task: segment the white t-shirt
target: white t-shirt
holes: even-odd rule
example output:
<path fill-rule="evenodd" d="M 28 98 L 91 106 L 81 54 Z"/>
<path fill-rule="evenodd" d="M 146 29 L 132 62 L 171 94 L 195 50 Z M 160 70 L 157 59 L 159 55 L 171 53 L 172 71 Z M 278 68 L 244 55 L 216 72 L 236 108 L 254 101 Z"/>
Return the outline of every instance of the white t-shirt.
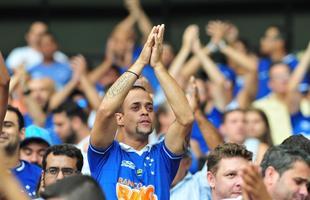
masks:
<path fill-rule="evenodd" d="M 38 51 L 28 46 L 24 46 L 26 47 L 19 47 L 12 50 L 8 56 L 6 60 L 6 65 L 12 70 L 17 68 L 23 63 L 25 63 L 25 66 L 27 71 L 31 69 L 33 67 L 43 62 L 43 55 Z M 54 60 L 61 63 L 68 63 L 68 57 L 63 53 L 59 51 L 56 51 L 54 55 Z"/>

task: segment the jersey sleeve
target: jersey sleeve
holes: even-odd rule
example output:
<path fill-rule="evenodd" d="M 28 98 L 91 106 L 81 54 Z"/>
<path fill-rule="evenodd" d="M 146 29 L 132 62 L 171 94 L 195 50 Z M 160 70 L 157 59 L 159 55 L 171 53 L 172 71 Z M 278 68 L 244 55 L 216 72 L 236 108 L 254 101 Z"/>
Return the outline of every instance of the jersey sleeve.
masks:
<path fill-rule="evenodd" d="M 113 141 L 113 142 L 109 147 L 105 148 L 99 148 L 92 145 L 90 141 L 90 143 L 87 156 L 90 169 L 92 175 L 95 176 L 99 172 L 102 167 L 107 161 L 111 153 L 112 155 L 115 151 L 118 145 L 119 144 L 115 141 Z"/>
<path fill-rule="evenodd" d="M 177 172 L 179 165 L 181 158 L 182 160 L 183 155 L 177 155 L 171 152 L 166 146 L 164 140 L 158 144 L 159 146 L 158 145 L 159 154 L 162 166 L 165 167 L 162 169 L 166 171 L 166 175 L 169 177 L 171 182 L 172 182 Z"/>

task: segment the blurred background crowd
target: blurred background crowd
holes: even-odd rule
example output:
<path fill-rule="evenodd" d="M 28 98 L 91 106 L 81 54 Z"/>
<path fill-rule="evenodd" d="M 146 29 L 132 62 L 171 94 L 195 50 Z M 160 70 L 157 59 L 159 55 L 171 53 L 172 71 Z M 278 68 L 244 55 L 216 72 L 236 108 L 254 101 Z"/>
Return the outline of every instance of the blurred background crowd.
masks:
<path fill-rule="evenodd" d="M 57 24 L 52 21 L 37 20 L 18 28 L 16 33 L 11 25 L 12 37 L 2 38 L 0 44 L 11 79 L 9 90 L 9 104 L 19 109 L 24 120 L 25 138 L 21 139 L 20 158 L 42 166 L 42 160 L 47 147 L 67 143 L 72 144 L 80 149 L 84 158 L 83 173 L 90 174 L 86 155 L 89 143 L 89 135 L 95 119 L 95 114 L 106 91 L 128 68 L 137 58 L 154 23 L 163 20 L 157 17 L 161 16 L 168 22 L 162 57 L 163 64 L 185 92 L 190 92 L 193 76 L 197 89 L 197 100 L 192 107 L 195 119 L 191 132 L 190 145 L 190 162 L 181 162 L 182 168 L 194 174 L 203 168 L 207 154 L 224 141 L 228 141 L 245 145 L 253 154 L 253 159 L 259 165 L 268 148 L 280 144 L 290 136 L 300 134 L 310 139 L 310 63 L 309 22 L 293 33 L 288 26 L 293 22 L 286 19 L 285 23 L 270 12 L 260 17 L 257 10 L 257 16 L 242 20 L 243 16 L 224 13 L 225 18 L 213 12 L 205 19 L 192 16 L 194 6 L 179 6 L 181 13 L 173 13 L 173 4 L 165 4 L 161 10 L 150 9 L 158 7 L 147 4 L 148 9 L 144 9 L 144 3 L 137 0 L 125 0 L 123 4 L 127 14 L 109 21 L 110 25 L 104 28 L 99 20 L 92 21 L 92 26 L 87 26 L 86 20 L 81 27 L 73 25 L 69 19 Z M 146 66 L 142 73 L 144 86 L 153 94 L 156 117 L 155 129 L 149 138 L 149 143 L 154 144 L 162 139 L 175 118 L 156 77 L 152 67 Z M 122 135 L 117 135 L 117 140 L 122 142 Z M 14 46 L 22 43 L 23 38 L 26 45 Z M 203 14 L 202 7 L 196 11 Z M 170 15 L 174 16 L 175 20 L 169 20 Z M 68 33 L 61 32 L 62 28 L 66 29 Z M 257 9 L 263 9 L 263 2 Z M 45 9 L 47 13 L 52 14 L 51 10 Z M 4 124 L 3 128 L 10 128 Z M 112 15 L 110 10 L 107 15 Z"/>

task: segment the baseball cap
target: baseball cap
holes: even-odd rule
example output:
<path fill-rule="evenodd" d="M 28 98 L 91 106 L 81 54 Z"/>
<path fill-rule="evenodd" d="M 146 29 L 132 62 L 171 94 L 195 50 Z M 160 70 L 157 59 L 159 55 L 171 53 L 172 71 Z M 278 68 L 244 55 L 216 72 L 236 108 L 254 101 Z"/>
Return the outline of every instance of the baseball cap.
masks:
<path fill-rule="evenodd" d="M 31 141 L 38 141 L 38 140 L 42 141 L 46 143 L 50 146 L 52 145 L 52 140 L 50 135 L 48 131 L 43 128 L 39 127 L 35 125 L 29 125 L 31 126 L 26 127 L 25 132 L 25 139 L 21 142 L 21 146 L 23 146 L 27 144 Z"/>

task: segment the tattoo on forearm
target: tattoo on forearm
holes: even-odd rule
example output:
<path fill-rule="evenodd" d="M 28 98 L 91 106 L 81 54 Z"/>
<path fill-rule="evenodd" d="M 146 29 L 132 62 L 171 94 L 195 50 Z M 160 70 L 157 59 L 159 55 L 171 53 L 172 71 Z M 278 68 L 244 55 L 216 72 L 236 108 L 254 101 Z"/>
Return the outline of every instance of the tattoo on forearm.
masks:
<path fill-rule="evenodd" d="M 135 78 L 135 75 L 128 73 L 124 73 L 111 87 L 108 91 L 106 95 L 106 97 L 110 98 L 114 97 L 118 95 L 122 92 L 128 87 L 129 87 L 128 81 L 133 78 Z"/>

